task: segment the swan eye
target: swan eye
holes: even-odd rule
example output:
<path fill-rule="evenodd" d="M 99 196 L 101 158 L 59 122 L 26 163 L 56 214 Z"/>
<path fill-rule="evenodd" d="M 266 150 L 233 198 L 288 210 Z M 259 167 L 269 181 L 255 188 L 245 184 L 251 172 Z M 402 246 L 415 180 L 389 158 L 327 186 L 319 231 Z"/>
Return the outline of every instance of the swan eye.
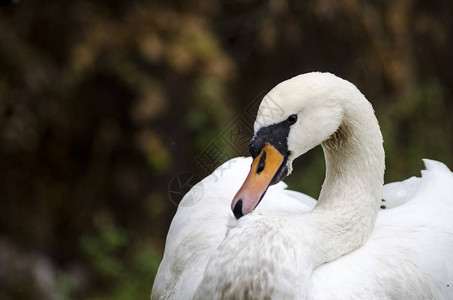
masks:
<path fill-rule="evenodd" d="M 298 116 L 297 118 L 297 114 L 293 114 L 289 116 L 287 120 L 289 124 L 293 125 L 292 124 L 296 123 Z"/>

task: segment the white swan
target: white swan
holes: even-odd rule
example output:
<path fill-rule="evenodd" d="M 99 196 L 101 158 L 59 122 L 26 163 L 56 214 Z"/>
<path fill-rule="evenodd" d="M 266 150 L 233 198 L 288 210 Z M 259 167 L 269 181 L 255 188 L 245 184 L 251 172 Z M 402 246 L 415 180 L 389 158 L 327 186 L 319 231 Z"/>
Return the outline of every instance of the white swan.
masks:
<path fill-rule="evenodd" d="M 309 73 L 295 77 L 276 86 L 262 101 L 254 127 L 255 134 L 250 147 L 253 163 L 250 158 L 237 158 L 229 161 L 193 188 L 203 187 L 203 197 L 196 199 L 191 191 L 185 196 L 172 222 L 167 238 L 164 256 L 153 286 L 151 299 L 417 299 L 453 299 L 453 175 L 444 164 L 425 159 L 426 170 L 422 172 L 422 177 L 384 186 L 384 198 L 389 209 L 379 211 L 383 186 L 384 158 L 381 133 L 371 105 L 354 85 L 329 73 Z M 318 202 L 302 194 L 286 190 L 283 182 L 267 187 L 291 172 L 292 160 L 321 143 L 326 159 L 326 177 Z M 271 115 L 267 108 L 276 104 L 283 113 Z M 253 166 L 239 192 L 235 195 L 245 177 L 251 162 Z M 239 219 L 234 218 L 230 208 L 232 198 L 231 208 Z"/>

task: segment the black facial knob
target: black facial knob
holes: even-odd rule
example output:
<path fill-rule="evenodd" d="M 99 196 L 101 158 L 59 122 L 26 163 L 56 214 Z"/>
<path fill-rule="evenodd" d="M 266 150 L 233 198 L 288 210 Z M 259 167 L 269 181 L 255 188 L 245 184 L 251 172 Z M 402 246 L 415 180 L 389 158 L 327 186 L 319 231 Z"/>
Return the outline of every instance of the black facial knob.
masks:
<path fill-rule="evenodd" d="M 250 143 L 249 147 L 249 151 L 252 157 L 255 158 L 259 155 L 264 146 L 264 139 L 261 138 L 256 136 L 257 137 L 254 137 Z"/>

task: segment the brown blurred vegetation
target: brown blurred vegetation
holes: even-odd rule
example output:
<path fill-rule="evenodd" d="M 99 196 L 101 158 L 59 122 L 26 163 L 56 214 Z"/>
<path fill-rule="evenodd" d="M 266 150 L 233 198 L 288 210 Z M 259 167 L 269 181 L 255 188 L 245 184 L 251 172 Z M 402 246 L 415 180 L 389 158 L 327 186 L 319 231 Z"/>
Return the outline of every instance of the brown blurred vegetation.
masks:
<path fill-rule="evenodd" d="M 332 72 L 355 83 L 374 105 L 384 134 L 387 157 L 386 182 L 418 175 L 423 157 L 441 160 L 453 168 L 453 100 L 453 23 L 453 2 L 443 1 L 274 0 L 266 1 L 240 0 L 233 1 L 207 0 L 185 1 L 49 1 L 23 0 L 19 4 L 0 6 L 0 299 L 32 299 L 102 298 L 131 299 L 147 298 L 162 254 L 165 236 L 176 208 L 168 196 L 169 181 L 181 171 L 195 172 L 198 179 L 209 172 L 198 165 L 195 158 L 213 141 L 222 145 L 230 158 L 241 153 L 221 143 L 220 135 L 249 104 L 280 81 L 301 73 L 318 70 Z M 316 149 L 299 160 L 296 171 L 287 181 L 291 187 L 316 197 L 322 183 L 324 168 L 322 151 Z"/>

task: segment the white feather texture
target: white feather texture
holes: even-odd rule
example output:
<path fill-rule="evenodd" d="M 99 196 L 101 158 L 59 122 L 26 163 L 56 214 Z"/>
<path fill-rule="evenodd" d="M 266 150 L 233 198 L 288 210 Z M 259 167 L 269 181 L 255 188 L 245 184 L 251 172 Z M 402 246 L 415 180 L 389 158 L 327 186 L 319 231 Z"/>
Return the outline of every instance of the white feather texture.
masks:
<path fill-rule="evenodd" d="M 383 186 L 384 158 L 381 133 L 371 105 L 354 85 L 329 73 L 307 73 L 278 84 L 262 101 L 255 124 L 255 133 L 262 127 L 280 122 L 292 114 L 298 114 L 298 122 L 291 127 L 288 138 L 288 166 L 291 171 L 293 160 L 317 145 L 322 145 L 326 158 L 326 177 L 318 202 L 303 194 L 287 190 L 284 182 L 270 187 L 256 210 L 236 221 L 229 205 L 250 170 L 251 158 L 237 158 L 229 161 L 199 183 L 193 189 L 203 186 L 203 196 L 195 202 L 190 191 L 180 205 L 169 229 L 164 256 L 156 277 L 151 295 L 153 299 L 453 299 L 453 175 L 447 167 L 438 161 L 424 160 L 426 168 L 420 178 L 412 178 Z M 268 115 L 266 109 L 275 103 L 284 113 L 277 115 Z M 378 211 L 382 197 L 387 209 Z"/>

